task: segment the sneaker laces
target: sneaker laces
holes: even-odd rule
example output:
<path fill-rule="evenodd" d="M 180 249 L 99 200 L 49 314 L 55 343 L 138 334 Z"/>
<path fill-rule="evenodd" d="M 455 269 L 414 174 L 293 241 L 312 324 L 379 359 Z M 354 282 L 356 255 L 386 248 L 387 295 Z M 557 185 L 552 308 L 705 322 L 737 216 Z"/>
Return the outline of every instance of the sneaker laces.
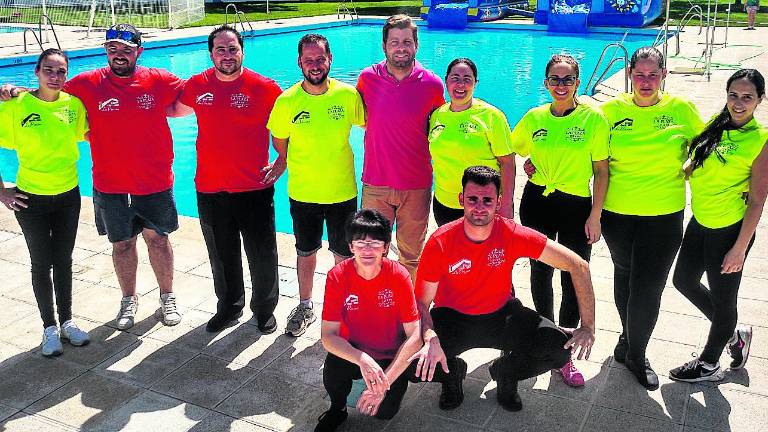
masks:
<path fill-rule="evenodd" d="M 306 319 L 307 312 L 312 309 L 301 304 L 292 310 L 291 317 L 290 321 L 294 323 L 303 323 Z"/>
<path fill-rule="evenodd" d="M 129 317 L 133 317 L 136 315 L 137 307 L 137 303 L 133 297 L 126 297 L 121 300 L 121 304 L 119 316 L 125 318 Z"/>
<path fill-rule="evenodd" d="M 162 309 L 165 314 L 171 314 L 178 313 L 178 310 L 175 296 L 169 294 L 163 299 L 162 304 Z"/>

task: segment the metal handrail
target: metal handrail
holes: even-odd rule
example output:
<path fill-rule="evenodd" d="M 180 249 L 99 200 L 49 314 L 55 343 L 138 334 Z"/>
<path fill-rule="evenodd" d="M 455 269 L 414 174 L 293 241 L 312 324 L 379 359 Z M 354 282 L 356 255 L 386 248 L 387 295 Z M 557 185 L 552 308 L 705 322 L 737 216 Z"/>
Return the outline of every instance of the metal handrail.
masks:
<path fill-rule="evenodd" d="M 234 9 L 234 13 L 236 16 L 238 11 L 236 5 L 232 3 L 230 3 L 226 5 L 225 10 L 225 20 L 224 24 L 225 26 L 229 25 L 229 11 L 230 7 Z"/>
<path fill-rule="evenodd" d="M 42 50 L 42 29 L 44 21 L 47 21 L 54 36 L 58 49 L 61 50 L 61 46 L 58 39 L 54 26 L 54 24 L 50 18 L 47 14 L 41 14 L 39 18 L 38 26 L 39 40 L 41 43 L 41 52 Z"/>
<path fill-rule="evenodd" d="M 353 2 L 349 0 L 349 3 L 352 8 L 351 10 L 347 6 L 345 1 L 340 2 L 337 6 L 337 19 L 340 19 L 342 17 L 346 17 L 346 15 L 349 15 L 351 20 L 359 20 L 359 15 Z M 342 15 L 342 11 L 344 12 Z"/>
<path fill-rule="evenodd" d="M 629 54 L 622 42 L 616 42 L 606 45 L 601 54 L 590 78 L 585 88 L 588 95 L 594 94 L 596 88 L 603 79 L 612 66 L 618 61 L 623 61 L 625 65 L 629 63 Z M 598 79 L 594 81 L 594 86 L 592 83 L 607 52 L 610 47 L 614 47 L 624 54 L 620 57 L 616 58 L 614 52 L 614 58 L 610 61 L 605 69 Z M 624 76 L 625 86 L 625 92 L 629 92 L 629 81 L 625 72 Z"/>
<path fill-rule="evenodd" d="M 240 23 L 243 32 L 245 32 L 245 27 L 244 22 L 247 23 L 249 28 L 251 32 L 254 30 L 252 26 L 251 22 L 247 17 L 243 11 L 238 11 L 236 15 Z"/>
<path fill-rule="evenodd" d="M 27 42 L 27 32 L 31 32 L 34 38 L 38 43 L 39 46 L 42 52 L 44 50 L 42 42 L 38 37 L 33 28 L 28 27 L 24 29 L 23 33 L 24 53 L 28 53 Z"/>
<path fill-rule="evenodd" d="M 239 11 L 236 5 L 230 2 L 225 8 L 225 20 L 224 25 L 229 27 L 229 11 L 230 7 L 233 9 L 235 18 L 233 20 L 232 25 L 235 29 L 237 26 L 238 21 L 243 32 L 247 31 L 245 25 L 247 23 L 251 33 L 254 29 L 251 22 L 247 17 L 243 11 Z M 269 13 L 269 7 L 267 1 L 267 13 Z"/>

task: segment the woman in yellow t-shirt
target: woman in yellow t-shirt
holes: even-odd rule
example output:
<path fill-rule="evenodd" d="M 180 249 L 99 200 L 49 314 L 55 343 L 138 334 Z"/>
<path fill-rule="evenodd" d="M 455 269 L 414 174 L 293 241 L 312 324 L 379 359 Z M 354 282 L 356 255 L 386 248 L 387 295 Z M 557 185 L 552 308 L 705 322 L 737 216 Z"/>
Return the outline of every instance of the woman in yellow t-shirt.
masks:
<path fill-rule="evenodd" d="M 77 327 L 72 320 L 71 304 L 72 298 L 72 257 L 81 206 L 76 162 L 79 158 L 78 144 L 87 132 L 86 112 L 80 100 L 61 91 L 66 80 L 69 60 L 59 49 L 47 49 L 39 57 L 34 71 L 40 85 L 36 90 L 21 94 L 9 101 L 0 103 L 0 147 L 16 150 L 19 164 L 15 188 L 5 188 L 0 178 L 0 202 L 14 212 L 24 235 L 30 253 L 32 273 L 32 287 L 40 312 L 44 328 L 41 352 L 45 357 L 62 354 L 61 338 L 68 339 L 72 345 L 79 346 L 89 343 L 89 335 Z M 60 327 L 54 316 L 54 293 Z"/>
<path fill-rule="evenodd" d="M 602 230 L 614 264 L 614 297 L 622 325 L 622 333 L 614 350 L 614 359 L 626 365 L 641 385 L 649 389 L 658 389 L 658 378 L 644 355 L 659 314 L 661 298 L 667 277 L 682 239 L 683 210 L 686 204 L 685 176 L 682 168 L 687 156 L 688 143 L 704 128 L 695 105 L 686 100 L 659 91 L 666 72 L 662 54 L 654 47 L 639 48 L 632 56 L 628 70 L 633 86 L 633 93 L 621 95 L 601 106 L 611 128 L 609 168 L 610 176 L 602 217 Z"/>
<path fill-rule="evenodd" d="M 754 240 L 754 234 L 762 213 L 768 192 L 768 129 L 758 123 L 753 114 L 765 94 L 765 79 L 756 69 L 741 69 L 728 78 L 726 106 L 707 125 L 703 132 L 693 139 L 689 151 L 692 218 L 685 231 L 673 278 L 674 286 L 691 301 L 711 322 L 706 344 L 698 357 L 670 371 L 670 378 L 684 382 L 719 381 L 724 376 L 719 364 L 720 355 L 726 345 L 733 360 L 730 365 L 732 370 L 744 367 L 749 354 L 752 337 L 752 327 L 744 325 L 737 326 L 737 299 L 745 258 Z M 701 276 L 707 274 L 708 288 L 701 283 Z"/>
<path fill-rule="evenodd" d="M 529 110 L 514 128 L 512 135 L 513 152 L 525 157 L 529 155 L 536 171 L 525 186 L 520 207 L 521 223 L 556 240 L 589 262 L 592 244 L 600 239 L 600 218 L 608 182 L 609 130 L 607 122 L 599 109 L 578 102 L 575 96 L 579 83 L 579 64 L 571 55 L 554 55 L 546 65 L 544 84 L 552 98 L 552 102 Z M 554 271 L 552 267 L 531 259 L 531 291 L 536 311 L 554 322 L 552 278 Z M 569 273 L 561 272 L 562 298 L 559 310 L 559 325 L 568 328 L 578 328 L 579 314 L 575 290 Z M 570 361 L 558 370 L 566 384 L 572 386 L 584 386 L 584 377 Z M 594 198 L 590 191 L 590 181 L 594 175 Z"/>
<path fill-rule="evenodd" d="M 438 227 L 464 216 L 459 200 L 459 195 L 462 191 L 461 180 L 464 170 L 470 166 L 481 165 L 490 167 L 500 172 L 502 181 L 502 191 L 500 215 L 513 218 L 514 160 L 510 144 L 510 128 L 504 114 L 497 108 L 479 99 L 472 97 L 478 81 L 477 67 L 471 59 L 459 58 L 452 61 L 447 68 L 445 80 L 450 101 L 431 114 L 428 135 L 430 152 L 432 157 L 435 182 L 435 191 L 433 201 L 433 212 Z"/>

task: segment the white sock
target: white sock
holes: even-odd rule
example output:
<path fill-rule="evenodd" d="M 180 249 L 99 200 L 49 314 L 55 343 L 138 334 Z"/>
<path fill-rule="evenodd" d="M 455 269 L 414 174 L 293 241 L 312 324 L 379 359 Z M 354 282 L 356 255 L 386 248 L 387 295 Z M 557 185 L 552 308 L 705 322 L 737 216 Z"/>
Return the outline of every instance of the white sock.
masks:
<path fill-rule="evenodd" d="M 306 299 L 308 300 L 300 300 L 300 304 L 305 307 L 308 308 L 313 308 L 313 304 L 311 299 Z"/>

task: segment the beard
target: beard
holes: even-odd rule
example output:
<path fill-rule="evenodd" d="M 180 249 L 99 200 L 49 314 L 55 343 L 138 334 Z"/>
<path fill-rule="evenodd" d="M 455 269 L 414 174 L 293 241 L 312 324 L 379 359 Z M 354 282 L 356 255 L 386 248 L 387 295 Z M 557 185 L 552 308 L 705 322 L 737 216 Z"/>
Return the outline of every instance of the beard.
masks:
<path fill-rule="evenodd" d="M 302 70 L 302 73 L 305 79 L 311 84 L 315 86 L 322 84 L 327 78 L 329 73 L 329 71 L 328 70 L 324 71 L 322 75 L 320 77 L 316 78 L 309 74 L 309 72 L 304 72 L 306 71 Z"/>
<path fill-rule="evenodd" d="M 240 70 L 242 66 L 241 64 L 237 64 L 230 68 L 219 65 L 216 65 L 215 67 L 217 71 L 223 75 L 229 76 L 237 74 Z"/>
<path fill-rule="evenodd" d="M 109 63 L 109 65 L 111 70 L 115 75 L 123 77 L 127 77 L 132 75 L 135 71 L 136 67 L 136 63 L 132 63 L 128 62 L 124 64 L 117 64 L 113 61 Z"/>
<path fill-rule="evenodd" d="M 412 65 L 415 59 L 415 56 L 410 56 L 405 60 L 396 60 L 393 55 L 387 55 L 387 63 L 392 67 L 399 69 L 404 69 Z"/>

